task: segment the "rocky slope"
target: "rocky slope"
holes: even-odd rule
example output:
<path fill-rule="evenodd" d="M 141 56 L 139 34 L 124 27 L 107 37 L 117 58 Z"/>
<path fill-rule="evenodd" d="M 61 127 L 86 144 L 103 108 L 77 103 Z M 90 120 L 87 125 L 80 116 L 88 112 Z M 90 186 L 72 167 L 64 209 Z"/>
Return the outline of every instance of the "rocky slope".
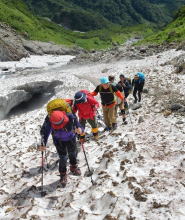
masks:
<path fill-rule="evenodd" d="M 62 45 L 57 45 L 51 42 L 45 42 L 26 40 L 26 34 L 20 35 L 13 29 L 11 28 L 7 25 L 3 23 L 0 23 L 0 61 L 11 61 L 20 60 L 21 58 L 29 56 L 30 54 L 41 55 L 47 54 L 64 55 L 75 55 L 80 54 L 83 50 L 83 49 L 76 47 L 69 47 Z"/>

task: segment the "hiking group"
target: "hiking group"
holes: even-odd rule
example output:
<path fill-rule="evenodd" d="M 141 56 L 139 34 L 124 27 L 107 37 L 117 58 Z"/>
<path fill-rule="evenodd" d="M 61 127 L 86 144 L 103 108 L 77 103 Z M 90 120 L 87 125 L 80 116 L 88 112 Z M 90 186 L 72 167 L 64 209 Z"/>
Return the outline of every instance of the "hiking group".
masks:
<path fill-rule="evenodd" d="M 120 77 L 120 81 L 116 84 L 114 76 L 104 77 L 100 78 L 100 83 L 92 93 L 86 90 L 80 90 L 74 95 L 74 99 L 54 99 L 47 104 L 47 112 L 48 114 L 45 119 L 40 132 L 42 139 L 41 144 L 38 148 L 42 153 L 46 150 L 46 146 L 50 133 L 52 136 L 54 145 L 55 145 L 59 158 L 59 164 L 60 182 L 64 188 L 67 182 L 67 161 L 69 157 L 70 171 L 73 175 L 81 175 L 81 172 L 77 164 L 77 137 L 82 145 L 85 141 L 85 129 L 86 123 L 89 123 L 93 136 L 96 141 L 99 139 L 99 130 L 97 120 L 97 110 L 100 106 L 93 96 L 100 94 L 102 108 L 105 127 L 103 131 L 111 131 L 117 128 L 117 124 L 116 120 L 118 115 L 118 107 L 120 110 L 120 114 L 125 125 L 127 124 L 126 117 L 126 111 L 128 108 L 127 98 L 133 89 L 134 103 L 141 102 L 141 96 L 145 81 L 145 77 L 144 74 L 139 72 L 134 77 L 132 81 L 121 74 Z M 75 115 L 78 111 L 78 117 Z"/>

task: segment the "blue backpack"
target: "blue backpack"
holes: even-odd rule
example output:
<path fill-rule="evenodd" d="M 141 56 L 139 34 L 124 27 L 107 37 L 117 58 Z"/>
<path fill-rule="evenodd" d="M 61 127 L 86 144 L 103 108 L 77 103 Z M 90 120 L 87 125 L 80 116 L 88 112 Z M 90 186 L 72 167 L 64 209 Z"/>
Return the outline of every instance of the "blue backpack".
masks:
<path fill-rule="evenodd" d="M 138 76 L 140 81 L 144 81 L 145 80 L 145 76 L 144 73 L 140 72 L 138 72 L 137 75 Z"/>

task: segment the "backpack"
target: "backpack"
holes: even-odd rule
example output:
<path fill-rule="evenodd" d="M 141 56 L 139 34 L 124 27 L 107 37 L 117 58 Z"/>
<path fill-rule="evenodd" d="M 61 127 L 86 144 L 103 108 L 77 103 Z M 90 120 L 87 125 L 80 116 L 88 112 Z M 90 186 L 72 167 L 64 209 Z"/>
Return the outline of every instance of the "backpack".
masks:
<path fill-rule="evenodd" d="M 128 80 L 129 85 L 132 85 L 132 81 L 131 78 L 126 78 L 127 82 Z"/>
<path fill-rule="evenodd" d="M 140 72 L 138 72 L 137 75 L 139 78 L 139 80 L 144 81 L 145 80 L 145 76 L 144 73 Z"/>
<path fill-rule="evenodd" d="M 93 97 L 95 96 L 92 96 L 90 92 L 87 90 L 81 90 L 79 91 L 87 95 L 87 98 L 90 97 L 95 100 L 97 100 Z"/>
<path fill-rule="evenodd" d="M 66 100 L 62 99 L 58 99 L 60 98 L 56 99 L 55 99 L 51 101 L 47 104 L 47 109 L 48 115 L 50 115 L 52 111 L 57 110 L 63 111 L 67 113 L 72 113 L 72 110 L 70 106 Z"/>
<path fill-rule="evenodd" d="M 116 102 L 116 97 L 113 90 L 112 85 L 113 84 L 110 84 L 109 89 L 110 92 L 114 95 L 114 99 L 113 102 Z M 99 92 L 100 94 L 103 88 L 100 84 L 99 88 Z"/>
<path fill-rule="evenodd" d="M 110 92 L 113 93 L 114 96 L 114 92 L 112 88 L 112 84 L 110 84 L 109 89 Z M 103 88 L 100 84 L 99 89 L 100 94 Z"/>

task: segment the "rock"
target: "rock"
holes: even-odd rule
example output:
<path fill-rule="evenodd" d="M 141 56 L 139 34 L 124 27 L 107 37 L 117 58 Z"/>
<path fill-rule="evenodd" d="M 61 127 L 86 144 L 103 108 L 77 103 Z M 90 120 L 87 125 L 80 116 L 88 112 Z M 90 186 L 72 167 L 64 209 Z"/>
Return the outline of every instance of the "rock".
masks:
<path fill-rule="evenodd" d="M 183 107 L 181 108 L 176 112 L 182 113 L 185 112 L 185 107 Z"/>
<path fill-rule="evenodd" d="M 15 61 L 19 60 L 24 57 L 28 56 L 28 54 L 27 50 L 23 47 L 21 39 L 21 35 L 20 37 L 12 28 L 5 24 L 1 23 L 0 30 L 0 61 Z"/>
<path fill-rule="evenodd" d="M 184 122 L 182 121 L 177 121 L 176 124 L 184 124 Z"/>
<path fill-rule="evenodd" d="M 140 53 L 146 53 L 147 51 L 147 49 L 145 48 L 141 48 L 140 51 Z"/>
<path fill-rule="evenodd" d="M 125 152 L 132 151 L 130 150 L 136 151 L 136 146 L 134 141 L 129 141 L 126 146 L 125 148 Z"/>
<path fill-rule="evenodd" d="M 140 116 L 138 120 L 138 123 L 140 123 L 144 122 L 144 120 L 142 116 Z"/>
<path fill-rule="evenodd" d="M 46 54 L 66 55 L 75 55 L 80 54 L 84 51 L 83 50 L 82 48 L 75 47 L 69 48 L 66 46 L 62 45 L 58 45 L 51 42 L 47 42 L 33 41 L 22 39 L 22 42 L 25 49 L 31 53 L 39 55 Z"/>
<path fill-rule="evenodd" d="M 172 114 L 172 111 L 170 110 L 165 110 L 163 113 L 164 116 L 166 117 Z"/>
<path fill-rule="evenodd" d="M 147 198 L 141 190 L 140 188 L 136 188 L 134 194 L 134 198 L 138 201 L 144 202 L 148 199 Z"/>
<path fill-rule="evenodd" d="M 172 111 L 176 111 L 184 107 L 182 105 L 178 103 L 173 103 L 175 104 L 171 104 L 170 109 Z"/>
<path fill-rule="evenodd" d="M 106 68 L 101 71 L 102 73 L 106 73 L 110 70 Z"/>
<path fill-rule="evenodd" d="M 132 106 L 132 110 L 136 110 L 142 107 L 141 103 L 137 103 Z"/>

